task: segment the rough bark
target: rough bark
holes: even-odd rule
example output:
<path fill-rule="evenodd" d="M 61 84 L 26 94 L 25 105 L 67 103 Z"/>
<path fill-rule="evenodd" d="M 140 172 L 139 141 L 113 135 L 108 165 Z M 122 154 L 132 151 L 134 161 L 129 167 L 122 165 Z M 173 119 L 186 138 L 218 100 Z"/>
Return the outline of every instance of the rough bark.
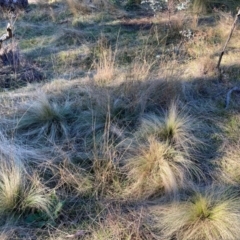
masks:
<path fill-rule="evenodd" d="M 5 9 L 20 8 L 26 8 L 28 5 L 28 0 L 0 0 L 0 7 Z"/>
<path fill-rule="evenodd" d="M 2 46 L 2 42 L 7 40 L 13 37 L 11 25 L 12 24 L 8 23 L 6 31 L 7 29 L 7 32 L 0 37 L 0 50 Z"/>

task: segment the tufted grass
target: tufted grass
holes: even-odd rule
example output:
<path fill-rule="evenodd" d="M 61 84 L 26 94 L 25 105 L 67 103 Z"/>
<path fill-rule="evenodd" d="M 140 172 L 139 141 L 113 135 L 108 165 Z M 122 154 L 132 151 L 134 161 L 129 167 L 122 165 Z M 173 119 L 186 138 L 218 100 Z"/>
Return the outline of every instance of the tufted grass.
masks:
<path fill-rule="evenodd" d="M 51 210 L 52 204 L 50 195 L 47 190 L 47 188 L 41 185 L 37 175 L 30 177 L 27 173 L 26 169 L 23 164 L 19 159 L 7 159 L 1 158 L 0 184 L 0 214 L 2 221 L 4 217 L 6 217 L 19 219 L 25 215 L 35 211 L 39 211 L 45 214 L 51 218 L 52 215 Z"/>
<path fill-rule="evenodd" d="M 219 11 L 209 16 L 193 16 L 191 12 L 163 13 L 155 15 L 141 5 L 136 9 L 124 10 L 125 1 L 92 0 L 90 5 L 88 0 L 53 0 L 29 4 L 29 9 L 17 16 L 14 28 L 14 40 L 18 45 L 21 59 L 26 59 L 26 72 L 16 68 L 13 73 L 8 66 L 0 71 L 1 83 L 8 83 L 20 76 L 31 75 L 27 82 L 10 88 L 2 84 L 0 95 L 0 238 L 52 240 L 72 238 L 91 239 L 127 239 L 132 240 L 179 239 L 237 239 L 239 235 L 238 228 L 239 222 L 239 166 L 238 162 L 239 114 L 237 93 L 232 96 L 230 109 L 224 109 L 226 95 L 228 90 L 238 85 L 239 80 L 238 51 L 238 26 L 235 30 L 222 61 L 222 75 L 220 80 L 215 68 L 220 50 L 231 27 L 233 14 Z M 232 188 L 207 187 L 215 181 L 220 185 L 229 184 Z M 8 18 L 6 13 L 0 25 L 3 34 Z M 192 32 L 188 39 L 179 33 L 185 30 Z M 213 1 L 202 1 L 209 10 Z M 36 79 L 34 71 L 45 79 Z M 3 48 L 7 48 L 10 42 L 3 42 Z M 234 8 L 233 1 L 225 3 Z"/>
<path fill-rule="evenodd" d="M 175 149 L 166 142 L 160 142 L 153 137 L 149 137 L 147 144 L 141 144 L 135 149 L 136 153 L 132 158 L 127 159 L 125 167 L 128 181 L 130 183 L 126 190 L 126 194 L 131 197 L 131 196 L 135 199 L 146 199 L 155 195 L 172 194 L 176 196 L 180 189 L 191 187 L 194 176 L 200 178 L 202 174 L 196 163 L 192 161 L 182 152 Z"/>
<path fill-rule="evenodd" d="M 22 136 L 31 137 L 31 141 L 36 142 L 44 138 L 48 140 L 53 143 L 57 141 L 65 138 L 66 140 L 69 136 L 69 121 L 74 121 L 76 118 L 72 103 L 68 101 L 62 103 L 54 102 L 48 99 L 46 95 L 41 95 L 33 103 L 29 103 L 19 111 L 20 118 L 17 123 L 16 129 Z"/>
<path fill-rule="evenodd" d="M 139 129 L 135 132 L 135 136 L 137 141 L 146 139 L 150 136 L 153 136 L 161 141 L 165 141 L 176 148 L 184 152 L 184 154 L 189 155 L 191 154 L 192 149 L 196 149 L 202 144 L 200 139 L 195 136 L 195 132 L 198 130 L 198 126 L 196 124 L 196 120 L 192 117 L 183 112 L 179 110 L 176 102 L 172 102 L 168 109 L 168 110 L 163 113 L 159 112 L 159 114 L 147 114 L 142 117 Z"/>
<path fill-rule="evenodd" d="M 159 231 L 159 235 L 161 235 L 161 239 L 180 239 L 193 240 L 207 239 L 211 240 L 218 239 L 236 239 L 239 233 L 238 223 L 239 221 L 239 202 L 240 200 L 237 191 L 228 187 L 206 187 L 206 188 L 196 192 L 184 201 L 176 202 L 165 206 L 158 211 L 155 206 L 155 217 L 156 225 Z"/>

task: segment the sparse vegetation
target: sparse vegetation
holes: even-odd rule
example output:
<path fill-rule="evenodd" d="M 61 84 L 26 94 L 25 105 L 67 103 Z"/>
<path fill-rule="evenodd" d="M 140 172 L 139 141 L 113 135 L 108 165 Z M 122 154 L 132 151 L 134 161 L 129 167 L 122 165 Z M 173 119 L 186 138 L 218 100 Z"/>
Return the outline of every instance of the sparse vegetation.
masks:
<path fill-rule="evenodd" d="M 129 0 L 124 1 L 112 0 L 94 1 L 76 0 L 54 0 L 38 1 L 29 0 L 28 10 L 16 9 L 14 15 L 2 9 L 0 32 L 5 33 L 8 21 L 12 26 L 13 38 L 3 42 L 0 54 L 0 127 L 0 239 L 31 239 L 42 240 L 65 239 L 107 239 L 132 240 L 180 239 L 193 240 L 237 239 L 239 235 L 240 211 L 239 136 L 240 132 L 239 97 L 239 25 L 235 28 L 221 61 L 220 70 L 216 69 L 220 52 L 230 32 L 239 1 L 154 1 L 160 8 L 155 10 L 146 5 L 151 1 Z M 230 100 L 226 104 L 226 97 L 230 95 Z"/>

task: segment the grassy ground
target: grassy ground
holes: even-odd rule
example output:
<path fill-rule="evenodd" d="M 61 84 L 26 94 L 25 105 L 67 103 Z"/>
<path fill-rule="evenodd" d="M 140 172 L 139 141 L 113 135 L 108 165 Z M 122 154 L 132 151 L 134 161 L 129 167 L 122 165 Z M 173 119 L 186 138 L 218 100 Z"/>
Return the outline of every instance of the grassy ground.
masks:
<path fill-rule="evenodd" d="M 1 107 L 0 132 L 0 239 L 58 240 L 65 239 L 115 239 L 144 239 L 148 240 L 165 239 L 237 239 L 239 235 L 240 212 L 239 173 L 240 98 L 236 90 L 233 94 L 226 109 L 226 97 L 230 88 L 239 87 L 240 74 L 239 67 L 239 25 L 235 30 L 221 64 L 221 76 L 216 69 L 219 56 L 230 31 L 233 18 L 231 14 L 219 11 L 201 17 L 189 12 L 178 12 L 170 15 L 162 13 L 155 16 L 149 12 L 130 4 L 125 7 L 105 1 L 101 4 L 95 0 L 91 6 L 70 1 L 30 2 L 28 11 L 18 13 L 15 19 L 6 13 L 1 15 L 0 30 L 3 34 L 8 21 L 13 24 L 14 38 L 3 44 L 0 61 L 0 103 Z"/>

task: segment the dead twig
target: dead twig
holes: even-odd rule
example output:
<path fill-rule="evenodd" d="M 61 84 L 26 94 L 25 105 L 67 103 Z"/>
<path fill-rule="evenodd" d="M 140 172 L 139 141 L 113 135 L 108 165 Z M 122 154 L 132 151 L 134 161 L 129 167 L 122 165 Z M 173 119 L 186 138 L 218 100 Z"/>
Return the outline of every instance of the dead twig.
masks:
<path fill-rule="evenodd" d="M 231 38 L 237 22 L 240 15 L 240 9 L 239 9 L 237 14 L 236 15 L 235 19 L 232 25 L 232 27 L 226 42 L 220 55 L 217 66 L 218 71 L 220 72 L 220 67 L 221 61 L 223 56 L 228 43 L 229 42 Z"/>
<path fill-rule="evenodd" d="M 231 96 L 232 92 L 236 92 L 240 93 L 240 88 L 236 87 L 235 87 L 231 89 L 230 89 L 227 94 L 226 100 L 226 104 L 225 109 L 227 109 L 229 105 L 230 99 L 231 101 Z"/>

